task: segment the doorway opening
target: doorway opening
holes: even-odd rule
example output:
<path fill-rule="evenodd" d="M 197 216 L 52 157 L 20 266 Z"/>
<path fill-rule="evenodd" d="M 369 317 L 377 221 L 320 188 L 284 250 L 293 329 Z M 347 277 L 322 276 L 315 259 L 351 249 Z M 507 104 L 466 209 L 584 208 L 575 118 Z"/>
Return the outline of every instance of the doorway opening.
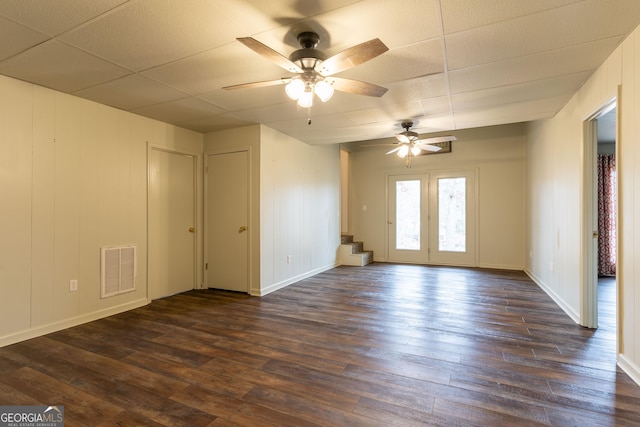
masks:
<path fill-rule="evenodd" d="M 617 149 L 617 105 L 615 98 L 605 104 L 585 122 L 584 171 L 584 229 L 585 243 L 584 247 L 583 298 L 581 321 L 582 325 L 591 328 L 598 328 L 600 332 L 610 334 L 612 340 L 617 341 L 617 283 L 616 279 L 618 254 L 617 236 L 618 208 Z"/>

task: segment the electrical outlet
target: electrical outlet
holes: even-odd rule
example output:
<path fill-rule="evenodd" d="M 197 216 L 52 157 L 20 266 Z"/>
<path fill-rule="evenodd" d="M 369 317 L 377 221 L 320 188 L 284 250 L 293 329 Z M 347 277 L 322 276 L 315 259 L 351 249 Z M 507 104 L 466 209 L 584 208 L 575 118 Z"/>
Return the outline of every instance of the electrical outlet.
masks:
<path fill-rule="evenodd" d="M 78 281 L 79 280 L 73 279 L 69 281 L 69 290 L 70 292 L 74 292 L 78 290 Z"/>

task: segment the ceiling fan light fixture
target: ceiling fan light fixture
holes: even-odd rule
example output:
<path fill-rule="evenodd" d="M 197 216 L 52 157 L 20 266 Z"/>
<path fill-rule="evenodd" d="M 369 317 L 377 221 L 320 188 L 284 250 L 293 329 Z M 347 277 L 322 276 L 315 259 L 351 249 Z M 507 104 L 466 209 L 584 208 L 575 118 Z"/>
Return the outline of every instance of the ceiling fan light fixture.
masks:
<path fill-rule="evenodd" d="M 322 102 L 326 102 L 333 96 L 334 90 L 332 85 L 323 80 L 321 80 L 315 84 L 314 90 L 315 94 L 319 97 Z"/>
<path fill-rule="evenodd" d="M 299 79 L 294 79 L 285 86 L 285 91 L 288 97 L 294 100 L 298 100 L 305 91 L 305 84 Z"/>
<path fill-rule="evenodd" d="M 403 158 L 407 156 L 409 152 L 409 147 L 408 145 L 405 145 L 401 146 L 397 153 L 398 157 L 399 157 Z"/>
<path fill-rule="evenodd" d="M 313 92 L 311 87 L 306 87 L 305 90 L 300 94 L 297 104 L 302 108 L 308 108 L 312 107 L 313 103 Z"/>
<path fill-rule="evenodd" d="M 422 151 L 421 148 L 416 145 L 415 145 L 411 147 L 411 153 L 415 156 L 419 155 L 421 152 Z"/>

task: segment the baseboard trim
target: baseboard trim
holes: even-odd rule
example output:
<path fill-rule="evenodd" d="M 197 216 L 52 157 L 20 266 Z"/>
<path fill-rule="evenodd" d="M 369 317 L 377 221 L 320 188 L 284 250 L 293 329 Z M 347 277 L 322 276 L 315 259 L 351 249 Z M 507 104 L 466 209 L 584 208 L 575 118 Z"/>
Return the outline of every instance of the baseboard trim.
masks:
<path fill-rule="evenodd" d="M 2 347 L 55 332 L 65 329 L 124 312 L 147 305 L 150 301 L 146 298 L 142 298 L 131 302 L 101 310 L 51 323 L 8 335 L 0 337 L 0 347 Z"/>
<path fill-rule="evenodd" d="M 580 325 L 580 317 L 579 313 L 574 311 L 572 307 L 569 305 L 539 278 L 529 270 L 525 268 L 524 272 L 548 295 L 549 295 L 556 304 L 572 319 L 575 323 Z"/>
<path fill-rule="evenodd" d="M 517 266 L 515 265 L 499 264 L 481 263 L 478 266 L 478 268 L 491 269 L 503 270 L 518 271 L 523 271 L 524 266 L 520 265 Z"/>
<path fill-rule="evenodd" d="M 640 386 L 640 367 L 636 365 L 631 361 L 623 354 L 619 354 L 617 360 L 618 365 L 634 382 Z"/>
<path fill-rule="evenodd" d="M 324 266 L 307 272 L 293 277 L 277 283 L 271 285 L 259 290 L 252 289 L 249 295 L 256 296 L 264 296 L 302 280 L 332 269 L 339 266 L 339 262 L 331 265 Z"/>

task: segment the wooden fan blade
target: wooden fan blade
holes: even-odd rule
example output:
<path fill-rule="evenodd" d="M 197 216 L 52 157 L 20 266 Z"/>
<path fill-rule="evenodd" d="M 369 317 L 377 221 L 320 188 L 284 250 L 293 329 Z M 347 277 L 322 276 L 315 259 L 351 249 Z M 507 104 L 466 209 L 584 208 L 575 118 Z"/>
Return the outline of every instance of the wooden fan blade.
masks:
<path fill-rule="evenodd" d="M 284 56 L 260 42 L 250 37 L 237 38 L 237 40 L 257 53 L 267 59 L 279 66 L 290 72 L 297 73 L 303 73 L 303 70 L 297 65 Z"/>
<path fill-rule="evenodd" d="M 326 82 L 330 84 L 336 89 L 347 93 L 370 96 L 381 97 L 386 93 L 388 89 L 377 85 L 356 80 L 334 77 L 330 77 L 325 79 Z"/>
<path fill-rule="evenodd" d="M 249 88 L 263 87 L 276 85 L 289 83 L 291 80 L 291 78 L 282 78 L 278 80 L 263 81 L 248 83 L 229 86 L 224 87 L 221 89 L 230 90 Z"/>
<path fill-rule="evenodd" d="M 316 71 L 323 76 L 326 77 L 348 69 L 372 59 L 387 51 L 388 47 L 383 42 L 376 38 L 352 47 L 329 58 L 324 61 L 316 67 Z"/>
<path fill-rule="evenodd" d="M 417 144 L 417 147 L 424 151 L 437 152 L 441 150 L 442 148 L 438 146 L 426 144 Z"/>
<path fill-rule="evenodd" d="M 421 144 L 430 144 L 444 142 L 455 141 L 458 139 L 454 136 L 443 136 L 441 137 L 437 137 L 427 138 L 416 141 L 416 143 Z"/>
<path fill-rule="evenodd" d="M 393 149 L 385 153 L 386 155 L 391 154 L 399 150 L 403 146 L 399 146 L 399 147 Z"/>

